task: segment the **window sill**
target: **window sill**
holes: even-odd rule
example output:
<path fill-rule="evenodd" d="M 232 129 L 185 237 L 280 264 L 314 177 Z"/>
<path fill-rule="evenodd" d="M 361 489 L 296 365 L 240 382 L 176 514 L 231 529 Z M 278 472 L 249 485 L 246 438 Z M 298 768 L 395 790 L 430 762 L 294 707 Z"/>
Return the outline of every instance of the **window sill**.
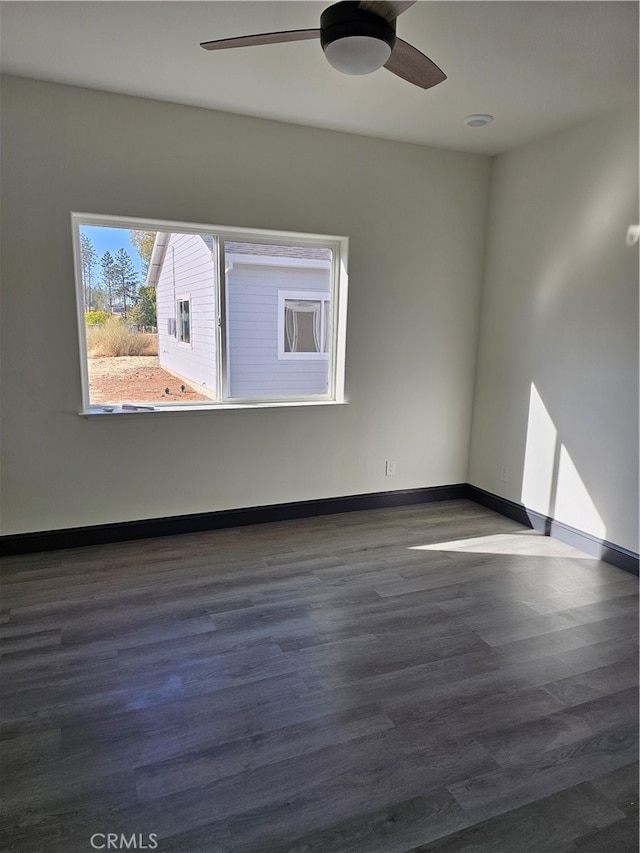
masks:
<path fill-rule="evenodd" d="M 79 416 L 89 419 L 101 418 L 113 416 L 122 417 L 141 415 L 176 414 L 230 411 L 246 410 L 340 406 L 347 405 L 348 401 L 324 400 L 307 400 L 303 401 L 272 401 L 245 403 L 241 403 L 177 405 L 163 405 L 140 407 L 123 408 L 122 406 L 90 408 L 79 412 Z"/>

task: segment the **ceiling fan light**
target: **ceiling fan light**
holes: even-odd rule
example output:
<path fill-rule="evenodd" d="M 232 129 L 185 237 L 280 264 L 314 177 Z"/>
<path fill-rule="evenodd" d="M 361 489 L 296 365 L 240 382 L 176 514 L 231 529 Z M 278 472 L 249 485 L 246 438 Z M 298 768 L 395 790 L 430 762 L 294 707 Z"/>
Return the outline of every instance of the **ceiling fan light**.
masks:
<path fill-rule="evenodd" d="M 388 60 L 391 54 L 391 46 L 385 41 L 374 37 L 362 36 L 350 36 L 337 39 L 324 46 L 324 50 L 327 60 L 336 70 L 349 75 L 366 75 L 382 67 Z"/>

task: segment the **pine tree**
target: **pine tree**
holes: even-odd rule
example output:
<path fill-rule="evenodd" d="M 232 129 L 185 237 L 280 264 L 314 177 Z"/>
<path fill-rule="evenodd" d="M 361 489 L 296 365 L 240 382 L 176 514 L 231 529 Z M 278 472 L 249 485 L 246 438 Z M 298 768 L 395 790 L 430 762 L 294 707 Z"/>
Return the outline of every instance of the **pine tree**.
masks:
<path fill-rule="evenodd" d="M 83 287 L 85 310 L 91 310 L 95 307 L 93 303 L 93 295 L 94 269 L 98 261 L 98 255 L 90 238 L 85 234 L 80 234 L 81 263 L 81 268 Z"/>
<path fill-rule="evenodd" d="M 115 256 L 113 268 L 114 270 L 114 276 L 115 294 L 121 302 L 123 307 L 123 316 L 127 318 L 129 308 L 133 307 L 137 300 L 138 276 L 130 256 L 124 248 L 120 248 Z"/>
<path fill-rule="evenodd" d="M 106 307 L 108 307 L 109 313 L 113 315 L 115 288 L 115 263 L 111 253 L 107 250 L 103 255 L 100 261 L 102 269 L 102 278 L 106 295 Z"/>

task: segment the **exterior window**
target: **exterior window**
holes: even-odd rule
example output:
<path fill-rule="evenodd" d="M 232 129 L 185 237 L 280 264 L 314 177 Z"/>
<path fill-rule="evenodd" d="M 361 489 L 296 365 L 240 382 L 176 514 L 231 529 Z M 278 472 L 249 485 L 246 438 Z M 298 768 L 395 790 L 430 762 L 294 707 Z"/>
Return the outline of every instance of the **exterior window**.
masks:
<path fill-rule="evenodd" d="M 190 335 L 190 299 L 179 299 L 177 307 L 178 319 L 178 326 L 179 334 L 178 338 L 181 343 L 190 344 L 191 340 Z"/>
<path fill-rule="evenodd" d="M 317 293 L 300 293 L 292 294 L 284 292 L 279 295 L 279 329 L 280 333 L 279 348 L 279 358 L 286 359 L 290 357 L 302 359 L 328 358 L 328 328 L 330 320 L 329 308 L 330 302 L 329 294 Z"/>
<path fill-rule="evenodd" d="M 347 238 L 213 227 L 82 214 L 72 214 L 83 391 L 83 411 L 215 406 L 318 401 L 344 402 L 344 371 L 346 336 Z"/>

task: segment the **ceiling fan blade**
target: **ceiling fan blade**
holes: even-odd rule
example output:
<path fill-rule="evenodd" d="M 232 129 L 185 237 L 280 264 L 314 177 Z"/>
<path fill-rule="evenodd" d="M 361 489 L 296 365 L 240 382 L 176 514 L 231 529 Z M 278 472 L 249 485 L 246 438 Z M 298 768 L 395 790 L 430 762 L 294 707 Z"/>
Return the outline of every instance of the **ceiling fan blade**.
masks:
<path fill-rule="evenodd" d="M 200 46 L 207 50 L 214 50 L 232 48 L 273 44 L 306 40 L 320 37 L 320 29 L 305 29 L 250 35 L 217 40 L 201 43 Z"/>
<path fill-rule="evenodd" d="M 401 2 L 401 0 L 360 0 L 359 7 L 376 14 L 390 22 L 394 21 L 400 14 L 415 4 L 416 0 L 406 0 L 406 2 Z"/>
<path fill-rule="evenodd" d="M 446 79 L 444 72 L 427 57 L 414 47 L 401 39 L 396 38 L 396 42 L 389 59 L 384 66 L 388 70 L 411 83 L 425 89 L 433 87 Z"/>

